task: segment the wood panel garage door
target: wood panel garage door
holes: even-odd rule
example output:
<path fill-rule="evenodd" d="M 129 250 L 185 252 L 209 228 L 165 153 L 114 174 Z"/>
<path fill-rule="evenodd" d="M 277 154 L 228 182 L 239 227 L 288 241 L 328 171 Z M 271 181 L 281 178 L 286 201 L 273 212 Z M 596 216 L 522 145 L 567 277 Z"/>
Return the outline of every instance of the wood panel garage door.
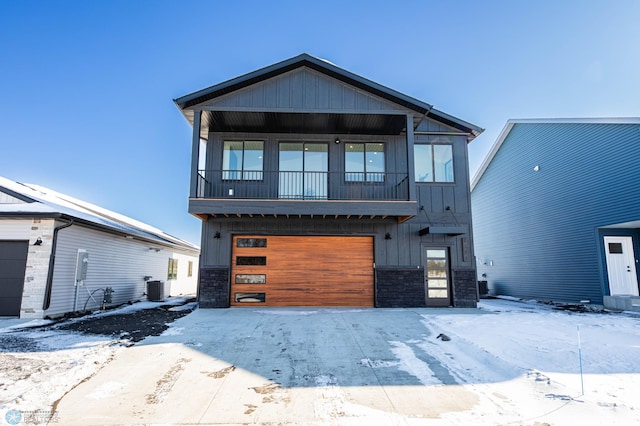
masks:
<path fill-rule="evenodd" d="M 21 304 L 24 282 L 28 250 L 28 241 L 0 241 L 0 316 L 19 316 Z"/>
<path fill-rule="evenodd" d="M 235 236 L 233 240 L 231 284 L 231 306 L 257 305 L 272 306 L 373 306 L 374 297 L 373 268 L 373 237 L 315 236 Z"/>

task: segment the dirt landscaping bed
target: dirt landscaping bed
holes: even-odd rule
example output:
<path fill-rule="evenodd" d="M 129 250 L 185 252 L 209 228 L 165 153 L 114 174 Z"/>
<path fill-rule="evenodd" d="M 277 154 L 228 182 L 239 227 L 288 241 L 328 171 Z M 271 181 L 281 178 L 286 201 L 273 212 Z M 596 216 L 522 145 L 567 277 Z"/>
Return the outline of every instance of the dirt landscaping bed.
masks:
<path fill-rule="evenodd" d="M 98 316 L 90 316 L 60 323 L 52 327 L 57 329 L 75 331 L 88 334 L 107 335 L 135 343 L 140 341 L 149 336 L 158 336 L 168 328 L 170 323 L 190 313 L 195 306 L 191 303 L 194 299 L 187 299 L 183 305 L 161 305 L 149 309 L 139 310 L 110 315 Z"/>

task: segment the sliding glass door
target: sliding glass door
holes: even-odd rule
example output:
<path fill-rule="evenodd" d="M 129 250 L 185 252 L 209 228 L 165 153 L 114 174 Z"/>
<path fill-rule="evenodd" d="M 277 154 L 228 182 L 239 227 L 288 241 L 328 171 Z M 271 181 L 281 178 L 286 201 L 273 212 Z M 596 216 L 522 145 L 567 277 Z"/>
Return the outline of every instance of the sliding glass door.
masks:
<path fill-rule="evenodd" d="M 328 161 L 328 144 L 324 143 L 290 142 L 284 142 L 279 144 L 279 189 L 278 196 L 282 199 L 327 199 Z"/>

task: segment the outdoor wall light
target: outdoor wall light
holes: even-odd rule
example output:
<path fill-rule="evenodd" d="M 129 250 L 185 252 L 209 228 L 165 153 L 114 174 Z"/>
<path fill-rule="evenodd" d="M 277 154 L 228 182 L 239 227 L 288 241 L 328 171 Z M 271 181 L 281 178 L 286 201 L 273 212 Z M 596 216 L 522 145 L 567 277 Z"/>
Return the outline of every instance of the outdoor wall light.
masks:
<path fill-rule="evenodd" d="M 385 240 L 390 240 L 392 239 L 391 234 L 387 232 L 385 235 Z"/>
<path fill-rule="evenodd" d="M 340 139 L 338 138 L 335 139 L 335 144 L 340 144 Z"/>
<path fill-rule="evenodd" d="M 216 232 L 213 238 L 216 239 L 220 239 L 221 237 L 221 236 L 220 232 Z"/>
<path fill-rule="evenodd" d="M 39 236 L 34 243 L 33 245 L 35 246 L 39 246 L 42 245 L 43 241 Z"/>

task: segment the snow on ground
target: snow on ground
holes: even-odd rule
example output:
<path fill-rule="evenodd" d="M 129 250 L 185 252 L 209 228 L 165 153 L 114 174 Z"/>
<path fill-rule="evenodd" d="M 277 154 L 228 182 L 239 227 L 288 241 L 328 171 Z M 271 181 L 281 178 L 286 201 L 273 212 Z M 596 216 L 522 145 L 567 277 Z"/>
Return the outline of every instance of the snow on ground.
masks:
<path fill-rule="evenodd" d="M 52 408 L 57 401 L 76 385 L 97 372 L 103 365 L 111 360 L 123 348 L 105 336 L 89 336 L 76 333 L 56 331 L 25 331 L 12 335 L 10 339 L 3 340 L 3 345 L 12 344 L 14 349 L 3 347 L 0 353 L 0 414 L 8 410 L 19 410 L 23 413 L 37 412 L 40 417 L 54 415 Z"/>
<path fill-rule="evenodd" d="M 478 396 L 478 402 L 468 411 L 446 413 L 439 419 L 431 419 L 428 424 L 482 424 L 553 425 L 640 424 L 640 403 L 636 391 L 640 378 L 640 317 L 625 313 L 590 312 L 582 313 L 554 310 L 552 306 L 529 301 L 498 300 L 481 300 L 478 311 L 449 309 L 407 310 L 409 315 L 417 311 L 422 317 L 423 333 L 406 340 L 390 340 L 387 348 L 394 359 L 379 360 L 364 358 L 359 362 L 371 368 L 392 368 L 414 376 L 426 387 L 448 387 L 453 383 L 443 383 L 442 376 L 450 377 L 453 382 Z M 126 348 L 109 338 L 55 330 L 41 331 L 25 329 L 20 332 L 5 329 L 0 331 L 14 340 L 2 340 L 4 347 L 0 348 L 0 415 L 9 409 L 40 411 L 54 415 L 55 402 L 71 389 L 97 371 Z M 333 419 L 335 424 L 347 424 L 351 421 L 378 420 L 383 423 L 413 424 L 420 420 L 372 409 L 364 413 L 362 406 L 351 403 L 335 378 L 322 376 L 317 379 L 315 411 L 318 419 Z M 115 378 L 88 396 L 99 401 L 118 392 L 123 385 Z M 190 334 L 187 322 L 180 322 L 179 326 L 169 328 L 164 335 L 183 336 L 197 342 L 200 336 Z M 324 310 L 260 310 L 263 314 L 308 316 Z M 158 302 L 144 302 L 121 308 L 120 313 L 157 306 Z M 110 315 L 119 313 L 115 310 L 93 315 Z M 446 335 L 450 340 L 437 339 L 440 334 Z M 337 415 L 345 421 L 335 422 Z"/>
<path fill-rule="evenodd" d="M 86 334 L 56 329 L 43 329 L 33 328 L 56 324 L 53 320 L 35 320 L 16 324 L 16 320 L 6 320 L 9 326 L 3 327 L 3 320 L 0 321 L 0 424 L 5 424 L 4 413 L 8 410 L 18 410 L 22 413 L 31 413 L 32 423 L 41 423 L 55 414 L 52 409 L 58 400 L 74 387 L 94 374 L 124 349 L 119 339 L 106 336 Z M 188 298 L 172 297 L 163 302 L 140 302 L 107 311 L 97 311 L 92 314 L 64 321 L 71 322 L 106 316 L 124 314 L 157 307 L 161 305 L 182 306 Z"/>
<path fill-rule="evenodd" d="M 510 416 L 527 425 L 540 417 L 555 424 L 599 424 L 612 421 L 616 424 L 640 424 L 640 403 L 636 391 L 640 378 L 640 318 L 626 313 L 576 313 L 554 310 L 549 306 L 533 302 L 520 302 L 497 300 L 487 300 L 480 303 L 480 309 L 495 315 L 424 315 L 423 323 L 432 335 L 418 346 L 442 363 L 459 383 L 485 396 L 480 405 L 474 409 L 473 416 L 487 423 L 502 423 Z M 433 338 L 442 332 L 452 339 L 444 343 Z M 447 418 L 464 422 L 469 417 L 462 415 Z"/>

